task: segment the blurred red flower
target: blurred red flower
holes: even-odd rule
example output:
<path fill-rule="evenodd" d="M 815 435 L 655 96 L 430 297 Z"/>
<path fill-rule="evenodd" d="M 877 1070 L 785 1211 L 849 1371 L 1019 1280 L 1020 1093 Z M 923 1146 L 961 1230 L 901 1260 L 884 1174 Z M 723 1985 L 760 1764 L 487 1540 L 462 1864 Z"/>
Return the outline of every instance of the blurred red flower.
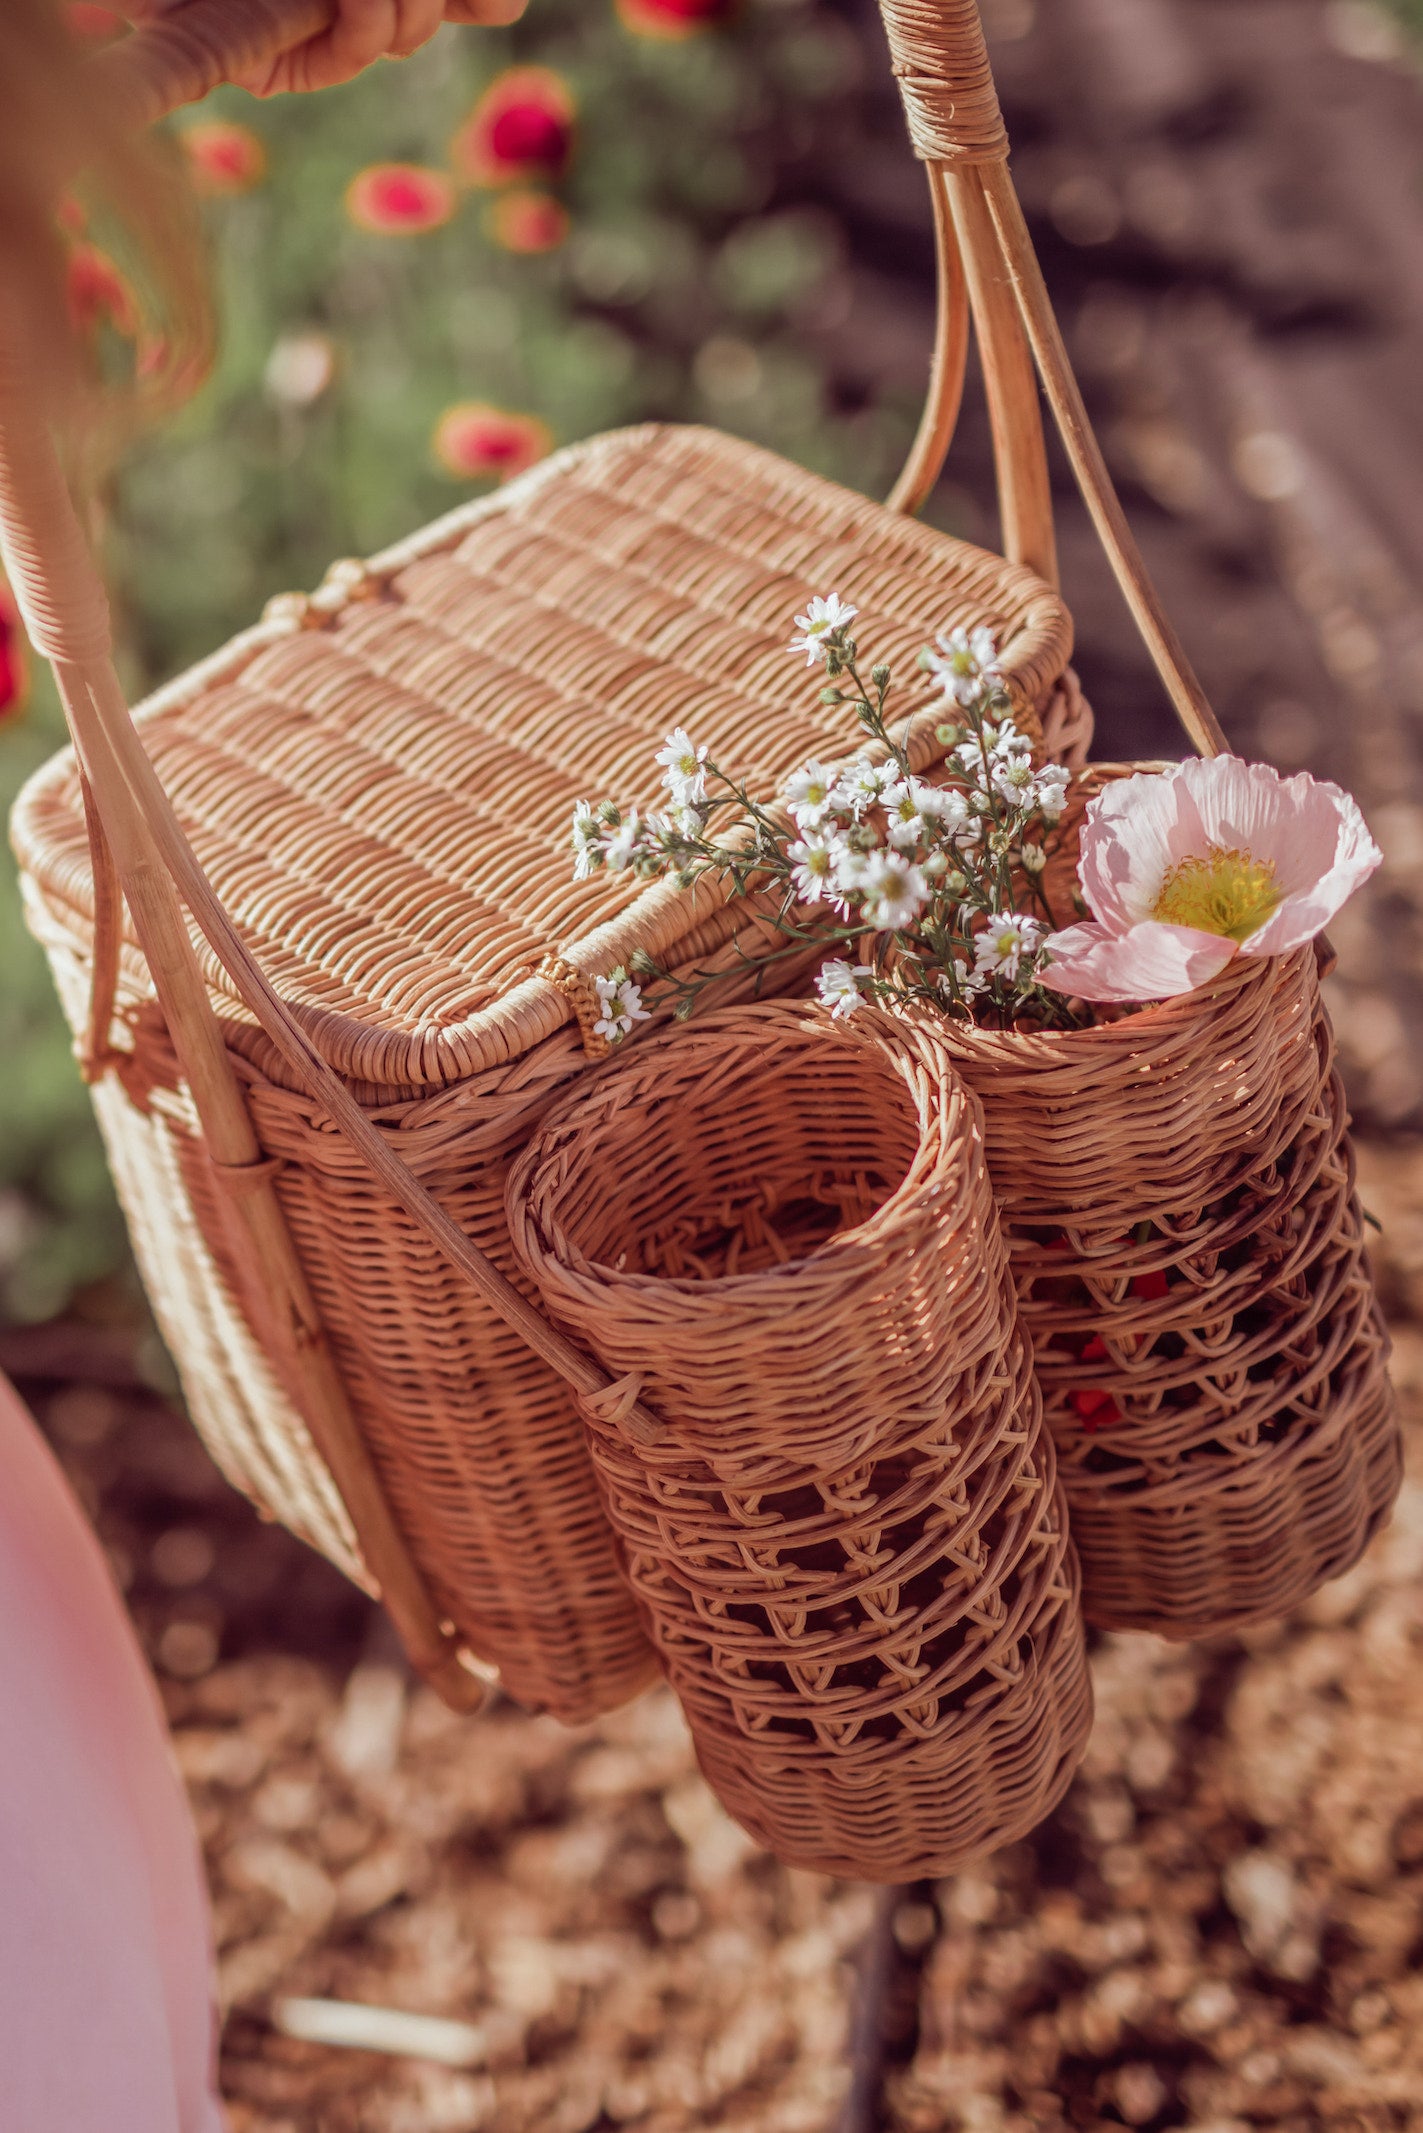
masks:
<path fill-rule="evenodd" d="M 259 135 L 247 126 L 221 119 L 197 123 L 183 129 L 179 136 L 199 190 L 211 195 L 235 195 L 247 192 L 260 183 L 268 166 L 265 146 Z"/>
<path fill-rule="evenodd" d="M 468 182 L 485 187 L 558 176 L 567 167 L 573 144 L 574 102 L 563 78 L 547 68 L 530 66 L 508 69 L 489 86 L 452 142 L 451 153 L 456 169 Z"/>
<path fill-rule="evenodd" d="M 726 24 L 736 12 L 738 0 L 616 0 L 618 14 L 625 27 L 639 35 L 680 41 Z"/>
<path fill-rule="evenodd" d="M 139 314 L 133 291 L 119 267 L 107 253 L 89 242 L 72 245 L 66 266 L 68 307 L 74 328 L 79 334 L 89 334 L 105 323 L 113 327 L 115 331 L 132 339 L 139 329 Z"/>
<path fill-rule="evenodd" d="M 28 692 L 28 664 L 24 634 L 9 587 L 0 577 L 0 723 L 10 719 L 22 711 Z"/>
<path fill-rule="evenodd" d="M 346 208 L 352 220 L 363 229 L 384 234 L 418 234 L 435 229 L 449 220 L 455 208 L 455 190 L 449 178 L 437 170 L 410 164 L 390 163 L 371 166 L 359 173 L 346 189 Z"/>
<path fill-rule="evenodd" d="M 464 480 L 492 476 L 506 481 L 544 457 L 552 449 L 553 437 L 546 424 L 535 417 L 511 413 L 483 403 L 467 402 L 450 407 L 441 417 L 434 432 L 433 447 L 437 460 L 450 473 Z"/>
<path fill-rule="evenodd" d="M 551 251 L 563 243 L 569 231 L 569 216 L 563 205 L 550 194 L 530 189 L 518 189 L 500 195 L 490 207 L 487 226 L 495 241 L 508 251 L 521 254 L 535 254 Z"/>

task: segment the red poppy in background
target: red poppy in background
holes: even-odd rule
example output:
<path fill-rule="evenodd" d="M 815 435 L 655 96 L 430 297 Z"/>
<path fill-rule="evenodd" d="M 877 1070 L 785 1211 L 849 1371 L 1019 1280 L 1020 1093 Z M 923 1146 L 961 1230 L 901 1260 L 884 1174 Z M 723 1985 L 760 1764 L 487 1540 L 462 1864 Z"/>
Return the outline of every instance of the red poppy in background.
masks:
<path fill-rule="evenodd" d="M 139 328 L 138 307 L 128 281 L 112 258 L 97 246 L 81 242 L 70 248 L 66 269 L 68 306 L 72 322 L 77 333 L 90 334 L 105 323 L 126 337 L 135 338 Z"/>
<path fill-rule="evenodd" d="M 542 459 L 552 449 L 553 437 L 546 424 L 535 417 L 511 413 L 483 403 L 467 402 L 450 407 L 438 421 L 432 446 L 437 460 L 450 473 L 465 480 L 493 476 L 505 481 Z"/>
<path fill-rule="evenodd" d="M 384 234 L 419 234 L 438 228 L 450 219 L 456 203 L 455 189 L 449 178 L 437 170 L 412 164 L 390 163 L 367 167 L 352 180 L 345 195 L 348 214 L 361 229 Z"/>
<path fill-rule="evenodd" d="M 103 5 L 90 4 L 90 0 L 71 0 L 65 11 L 69 30 L 74 37 L 86 41 L 95 41 L 114 38 L 128 26 L 115 10 Z"/>
<path fill-rule="evenodd" d="M 179 137 L 199 190 L 210 195 L 228 196 L 246 193 L 260 183 L 266 173 L 267 161 L 266 148 L 260 136 L 247 126 L 221 119 L 197 123 L 183 129 Z"/>
<path fill-rule="evenodd" d="M 493 239 L 508 251 L 520 254 L 537 254 L 554 250 L 565 241 L 570 226 L 568 213 L 561 203 L 550 194 L 531 189 L 519 189 L 502 194 L 490 207 L 486 225 Z"/>
<path fill-rule="evenodd" d="M 533 66 L 508 69 L 489 86 L 450 145 L 455 167 L 467 181 L 480 186 L 495 186 L 556 177 L 566 168 L 572 151 L 575 106 L 569 89 L 560 76 L 547 68 Z"/>
<path fill-rule="evenodd" d="M 23 709 L 28 692 L 28 665 L 25 637 L 10 590 L 4 579 L 0 577 L 0 725 L 15 716 Z"/>
<path fill-rule="evenodd" d="M 725 25 L 737 11 L 738 0 L 616 0 L 618 15 L 625 27 L 637 34 L 671 40 L 682 40 Z"/>

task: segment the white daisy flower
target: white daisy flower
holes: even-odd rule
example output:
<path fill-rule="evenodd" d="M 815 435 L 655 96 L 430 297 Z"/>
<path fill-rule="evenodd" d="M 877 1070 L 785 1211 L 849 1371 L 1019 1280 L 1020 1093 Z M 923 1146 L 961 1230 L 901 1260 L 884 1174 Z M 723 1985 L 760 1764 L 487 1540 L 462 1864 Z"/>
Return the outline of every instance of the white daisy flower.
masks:
<path fill-rule="evenodd" d="M 1013 807 L 1029 807 L 1035 802 L 1035 780 L 1030 758 L 1025 756 L 1008 755 L 996 757 L 992 770 L 992 784 L 1001 797 Z"/>
<path fill-rule="evenodd" d="M 606 866 L 612 871 L 622 871 L 632 864 L 637 857 L 643 833 L 643 825 L 635 808 L 615 827 L 606 832 L 603 845 L 603 855 Z"/>
<path fill-rule="evenodd" d="M 903 780 L 886 787 L 880 797 L 886 816 L 886 837 L 889 845 L 902 850 L 909 849 L 924 841 L 928 834 L 928 825 L 919 801 L 919 791 L 923 790 L 915 780 Z"/>
<path fill-rule="evenodd" d="M 1002 914 L 992 918 L 975 940 L 976 977 L 1000 976 L 1011 982 L 1018 978 L 1022 961 L 1032 958 L 1047 931 L 1042 923 L 1032 917 L 1013 914 Z"/>
<path fill-rule="evenodd" d="M 594 980 L 603 1014 L 594 1024 L 594 1033 L 615 1044 L 629 1034 L 636 1023 L 651 1019 L 650 1014 L 642 1005 L 640 987 L 629 978 L 607 978 L 599 976 Z"/>
<path fill-rule="evenodd" d="M 574 855 L 574 879 L 580 881 L 586 879 L 593 873 L 603 857 L 603 827 L 589 803 L 580 800 L 575 806 L 571 832 Z"/>
<path fill-rule="evenodd" d="M 955 787 L 936 787 L 916 782 L 915 792 L 920 815 L 942 835 L 953 839 L 973 822 L 965 795 Z"/>
<path fill-rule="evenodd" d="M 834 633 L 846 627 L 858 615 L 856 608 L 841 601 L 837 594 L 833 593 L 826 598 L 812 597 L 806 612 L 795 617 L 798 634 L 787 649 L 794 653 L 805 653 L 807 665 L 814 665 L 825 660 L 827 649 L 826 640 Z"/>
<path fill-rule="evenodd" d="M 882 793 L 899 779 L 898 766 L 891 760 L 879 764 L 863 756 L 856 758 L 841 774 L 839 783 L 844 802 L 858 820 L 867 809 L 877 804 Z"/>
<path fill-rule="evenodd" d="M 1058 820 L 1065 806 L 1071 774 L 1066 766 L 1059 764 L 1047 764 L 1037 774 L 1035 784 L 1035 800 L 1045 819 L 1052 824 Z"/>
<path fill-rule="evenodd" d="M 859 989 L 859 978 L 872 974 L 863 968 L 858 969 L 846 960 L 830 959 L 821 966 L 816 982 L 820 1001 L 829 1008 L 836 1019 L 846 1019 L 862 1004 L 863 997 Z"/>
<path fill-rule="evenodd" d="M 992 632 L 984 626 L 970 630 L 960 628 L 941 634 L 924 656 L 925 665 L 935 675 L 947 696 L 961 707 L 972 707 L 990 684 L 1001 678 L 996 642 Z"/>
<path fill-rule="evenodd" d="M 974 999 L 986 986 L 986 977 L 975 968 L 971 969 L 965 960 L 956 957 L 953 966 L 954 978 L 958 995 L 965 999 Z M 946 990 L 950 989 L 946 978 L 943 982 Z"/>
<path fill-rule="evenodd" d="M 706 775 L 704 766 L 708 751 L 706 746 L 698 747 L 683 728 L 678 727 L 667 736 L 655 759 L 664 769 L 663 783 L 680 808 L 706 799 Z"/>
<path fill-rule="evenodd" d="M 811 832 L 802 839 L 791 843 L 787 849 L 787 856 L 792 863 L 792 879 L 801 901 L 810 904 L 826 902 L 835 884 L 840 846 L 836 840 Z"/>
<path fill-rule="evenodd" d="M 798 826 L 802 831 L 816 827 L 843 803 L 835 771 L 813 759 L 790 777 L 783 795 Z"/>
<path fill-rule="evenodd" d="M 864 898 L 864 910 L 867 921 L 878 929 L 893 932 L 908 926 L 919 913 L 929 893 L 929 885 L 920 869 L 897 853 L 872 853 L 866 860 L 859 884 Z"/>

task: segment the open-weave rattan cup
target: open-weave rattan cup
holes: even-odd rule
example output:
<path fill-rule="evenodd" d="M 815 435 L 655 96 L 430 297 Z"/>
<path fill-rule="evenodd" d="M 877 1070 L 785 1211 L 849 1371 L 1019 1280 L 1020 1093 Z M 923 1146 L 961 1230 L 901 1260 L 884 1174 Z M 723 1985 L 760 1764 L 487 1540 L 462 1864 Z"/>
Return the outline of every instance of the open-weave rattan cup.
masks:
<path fill-rule="evenodd" d="M 1400 1437 L 1386 1369 L 1388 1350 L 1363 1243 L 1345 1108 L 1313 949 L 1276 959 L 1243 958 L 1200 990 L 1080 1032 L 1017 1034 L 950 1025 L 947 1040 L 960 1073 L 983 1101 L 989 1162 L 1083 1570 L 1084 1609 L 1092 1624 L 1189 1638 L 1277 1618 L 1355 1561 L 1391 1506 L 1401 1478 Z"/>
<path fill-rule="evenodd" d="M 775 1004 L 738 1009 L 642 1044 L 559 1106 L 509 1176 L 510 1231 L 552 1314 L 591 1348 L 619 1382 L 585 1407 L 594 1462 L 649 1631 L 685 1707 L 704 1772 L 726 1806 L 759 1840 L 796 1865 L 889 1882 L 945 1872 L 1031 1828 L 1061 1796 L 1084 1742 L 1091 1712 L 1075 1568 L 984 1169 L 978 1106 L 950 1070 L 937 1023 L 864 1014 L 851 1032 L 814 1009 Z M 655 1442 L 635 1441 L 619 1424 L 619 1405 L 636 1389 L 663 1426 Z"/>

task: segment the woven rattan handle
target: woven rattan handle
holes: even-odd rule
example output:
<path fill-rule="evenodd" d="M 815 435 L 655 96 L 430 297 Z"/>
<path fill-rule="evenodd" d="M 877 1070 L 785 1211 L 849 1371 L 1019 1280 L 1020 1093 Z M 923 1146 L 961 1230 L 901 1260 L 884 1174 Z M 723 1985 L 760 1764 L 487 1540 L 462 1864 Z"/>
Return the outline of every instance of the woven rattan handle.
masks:
<path fill-rule="evenodd" d="M 952 250 L 960 250 L 982 351 L 997 460 L 1005 546 L 1009 555 L 1055 578 L 1050 498 L 1033 366 L 1037 369 L 1089 511 L 1135 621 L 1190 740 L 1206 756 L 1226 751 L 1228 744 L 1144 566 L 1087 415 L 1007 166 L 1009 146 L 994 86 L 977 0 L 879 0 L 915 152 L 928 166 L 939 236 L 940 308 L 928 407 L 910 461 L 891 500 L 900 509 L 914 509 L 927 495 L 944 460 L 963 383 L 962 301 L 954 302 Z"/>

